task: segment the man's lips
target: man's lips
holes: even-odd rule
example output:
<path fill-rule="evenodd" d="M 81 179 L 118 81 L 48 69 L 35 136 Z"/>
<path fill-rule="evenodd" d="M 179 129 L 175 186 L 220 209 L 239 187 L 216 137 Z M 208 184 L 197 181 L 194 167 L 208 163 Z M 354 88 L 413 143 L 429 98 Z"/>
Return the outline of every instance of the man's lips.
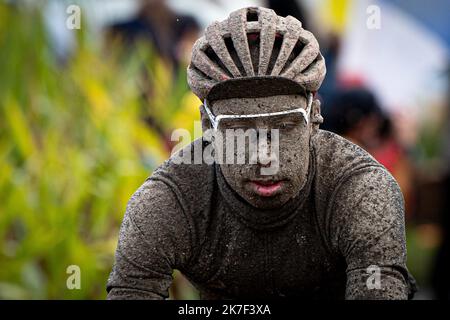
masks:
<path fill-rule="evenodd" d="M 262 181 L 254 180 L 249 182 L 253 190 L 259 195 L 263 197 L 270 197 L 274 195 L 281 189 L 283 182 L 284 181 Z"/>

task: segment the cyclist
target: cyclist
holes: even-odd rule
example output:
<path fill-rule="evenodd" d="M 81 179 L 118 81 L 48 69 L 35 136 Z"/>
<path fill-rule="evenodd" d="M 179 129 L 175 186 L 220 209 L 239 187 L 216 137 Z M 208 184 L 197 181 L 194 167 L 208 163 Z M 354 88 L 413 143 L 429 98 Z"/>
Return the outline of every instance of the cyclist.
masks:
<path fill-rule="evenodd" d="M 300 21 L 290 16 L 277 16 L 272 10 L 252 7 L 233 11 L 225 21 L 212 23 L 193 47 L 191 62 L 188 68 L 188 82 L 192 91 L 204 102 L 200 108 L 204 135 L 162 164 L 133 195 L 129 201 L 120 232 L 115 263 L 107 285 L 108 299 L 167 299 L 174 269 L 178 269 L 199 290 L 201 299 L 268 298 L 345 299 L 408 299 L 415 290 L 413 278 L 407 270 L 403 197 L 397 183 L 391 175 L 363 149 L 335 134 L 318 129 L 322 120 L 319 101 L 314 97 L 326 74 L 325 63 L 314 35 L 303 29 Z M 268 132 L 264 143 L 258 144 L 265 151 L 251 163 L 252 154 L 246 152 L 244 163 L 221 161 L 196 163 L 178 160 L 180 154 L 193 156 L 191 150 L 212 148 L 215 156 L 233 146 L 218 138 L 220 133 L 235 129 L 257 130 L 256 139 Z M 268 151 L 277 148 L 279 152 Z"/>

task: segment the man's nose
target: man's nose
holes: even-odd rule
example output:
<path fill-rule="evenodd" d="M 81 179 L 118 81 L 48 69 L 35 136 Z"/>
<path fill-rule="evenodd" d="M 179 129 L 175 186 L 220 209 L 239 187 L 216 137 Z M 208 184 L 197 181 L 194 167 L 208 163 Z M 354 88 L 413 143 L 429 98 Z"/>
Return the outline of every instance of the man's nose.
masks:
<path fill-rule="evenodd" d="M 271 130 L 267 130 L 266 132 L 262 132 L 262 134 L 258 134 L 258 151 L 256 155 L 257 156 L 256 163 L 263 167 L 270 167 L 274 163 L 278 163 L 278 152 L 274 152 L 277 146 L 277 141 L 272 141 L 272 137 Z"/>

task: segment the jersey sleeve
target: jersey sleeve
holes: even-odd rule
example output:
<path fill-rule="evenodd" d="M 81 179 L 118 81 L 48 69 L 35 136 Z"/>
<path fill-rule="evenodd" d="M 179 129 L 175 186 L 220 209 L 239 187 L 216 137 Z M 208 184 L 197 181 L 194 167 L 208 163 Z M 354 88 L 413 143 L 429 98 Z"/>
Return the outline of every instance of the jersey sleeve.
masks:
<path fill-rule="evenodd" d="M 164 299 L 169 297 L 168 290 L 172 282 L 173 269 L 181 269 L 188 262 L 191 252 L 191 236 L 189 223 L 175 194 L 164 182 L 149 178 L 143 184 L 133 195 L 129 200 L 120 230 L 118 243 L 115 255 L 115 262 L 107 283 L 107 299 Z"/>
<path fill-rule="evenodd" d="M 353 175 L 342 182 L 337 192 L 331 211 L 330 231 L 332 247 L 345 259 L 347 267 L 346 299 L 407 299 L 412 290 L 410 282 L 412 278 L 409 273 L 406 266 L 406 247 L 403 197 L 398 185 L 390 174 L 384 169 L 380 167 L 371 167 Z"/>

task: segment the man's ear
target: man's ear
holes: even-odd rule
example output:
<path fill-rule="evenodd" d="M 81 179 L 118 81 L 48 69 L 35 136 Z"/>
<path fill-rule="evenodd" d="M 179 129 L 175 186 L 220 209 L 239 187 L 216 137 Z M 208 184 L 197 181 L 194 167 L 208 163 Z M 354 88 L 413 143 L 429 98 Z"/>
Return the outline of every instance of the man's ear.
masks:
<path fill-rule="evenodd" d="M 321 114 L 321 105 L 320 100 L 316 99 L 312 102 L 312 125 L 313 133 L 315 133 L 318 131 L 319 127 L 319 125 L 323 123 L 323 118 Z"/>

